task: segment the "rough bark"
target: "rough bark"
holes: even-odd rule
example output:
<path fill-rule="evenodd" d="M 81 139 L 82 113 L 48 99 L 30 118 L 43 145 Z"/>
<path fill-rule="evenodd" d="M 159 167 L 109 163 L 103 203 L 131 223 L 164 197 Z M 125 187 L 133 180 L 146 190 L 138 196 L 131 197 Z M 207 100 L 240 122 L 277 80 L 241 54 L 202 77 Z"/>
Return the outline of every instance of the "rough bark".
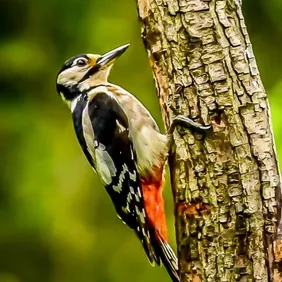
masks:
<path fill-rule="evenodd" d="M 212 125 L 212 131 L 204 134 L 179 126 L 173 135 L 174 143 L 169 159 L 172 186 L 175 204 L 176 229 L 181 281 L 226 281 L 282 281 L 281 260 L 281 245 L 275 245 L 275 238 L 281 190 L 278 166 L 273 138 L 267 95 L 261 81 L 242 13 L 241 4 L 238 0 L 137 0 L 138 10 L 142 24 L 142 37 L 147 50 L 152 67 L 161 107 L 163 119 L 167 129 L 175 115 L 175 110 L 199 122 Z"/>

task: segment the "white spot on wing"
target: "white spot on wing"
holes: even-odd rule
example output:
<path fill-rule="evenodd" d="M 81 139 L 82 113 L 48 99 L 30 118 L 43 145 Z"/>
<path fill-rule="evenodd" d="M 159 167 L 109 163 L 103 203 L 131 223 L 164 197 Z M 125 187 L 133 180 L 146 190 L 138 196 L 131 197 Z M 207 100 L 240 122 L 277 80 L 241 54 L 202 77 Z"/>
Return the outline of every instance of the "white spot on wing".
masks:
<path fill-rule="evenodd" d="M 136 206 L 135 205 L 135 209 L 137 217 L 138 217 L 143 224 L 145 224 L 145 218 L 143 212 L 139 210 L 140 209 Z"/>
<path fill-rule="evenodd" d="M 142 198 L 142 196 L 141 192 L 140 187 L 137 187 L 137 192 L 139 197 Z"/>
<path fill-rule="evenodd" d="M 112 181 L 112 177 L 115 176 L 117 171 L 114 163 L 111 157 L 107 151 L 105 150 L 105 146 L 101 144 L 99 144 L 98 148 L 95 149 L 96 165 L 96 169 L 98 173 L 101 177 L 102 179 L 107 185 L 111 183 Z"/>
<path fill-rule="evenodd" d="M 113 185 L 113 190 L 116 192 L 120 193 L 122 190 L 122 185 L 125 178 L 125 174 L 127 170 L 127 168 L 126 164 L 123 164 L 121 173 L 120 173 L 119 177 L 119 181 L 117 185 Z"/>
<path fill-rule="evenodd" d="M 140 212 L 139 217 L 140 219 L 143 224 L 145 224 L 145 219 L 142 212 L 141 214 Z"/>
<path fill-rule="evenodd" d="M 136 206 L 135 205 L 135 210 L 137 215 L 139 216 L 140 212 L 138 207 Z"/>
<path fill-rule="evenodd" d="M 119 133 L 121 133 L 125 131 L 127 129 L 125 127 L 120 124 L 118 120 L 116 120 L 116 123 L 119 129 Z"/>
<path fill-rule="evenodd" d="M 136 181 L 136 171 L 135 171 L 132 173 L 129 172 L 130 179 L 133 181 Z"/>
<path fill-rule="evenodd" d="M 146 232 L 144 228 L 142 228 L 142 232 L 145 238 L 147 236 Z M 149 241 L 148 239 L 147 241 Z"/>

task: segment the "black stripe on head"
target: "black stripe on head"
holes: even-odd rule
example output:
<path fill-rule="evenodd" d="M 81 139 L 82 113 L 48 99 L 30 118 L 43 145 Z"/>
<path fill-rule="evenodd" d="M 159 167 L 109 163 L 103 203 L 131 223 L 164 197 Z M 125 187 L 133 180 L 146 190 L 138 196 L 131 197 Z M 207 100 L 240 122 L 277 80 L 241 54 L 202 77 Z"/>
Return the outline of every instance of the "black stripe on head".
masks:
<path fill-rule="evenodd" d="M 91 69 L 90 67 L 90 71 L 89 69 L 87 73 L 86 71 L 86 73 L 79 82 L 79 83 L 87 79 L 96 73 L 100 70 L 101 66 L 97 64 L 95 64 Z"/>
<path fill-rule="evenodd" d="M 88 60 L 90 60 L 88 56 L 85 54 L 79 54 L 81 55 L 77 55 L 70 58 L 65 62 L 63 66 L 60 70 L 58 74 L 59 74 L 65 70 L 71 67 L 74 61 L 79 58 L 84 58 Z"/>

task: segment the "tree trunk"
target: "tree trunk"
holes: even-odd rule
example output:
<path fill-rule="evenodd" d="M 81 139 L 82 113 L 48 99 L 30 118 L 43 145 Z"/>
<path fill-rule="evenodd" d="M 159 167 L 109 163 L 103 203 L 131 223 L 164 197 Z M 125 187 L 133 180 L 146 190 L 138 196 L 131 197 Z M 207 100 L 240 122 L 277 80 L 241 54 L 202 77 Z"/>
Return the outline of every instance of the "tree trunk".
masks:
<path fill-rule="evenodd" d="M 212 124 L 212 131 L 202 134 L 178 125 L 173 135 L 174 143 L 169 159 L 171 174 L 171 181 L 175 204 L 176 230 L 181 281 L 210 281 L 282 281 L 281 260 L 282 249 L 280 244 L 275 245 L 275 235 L 280 217 L 280 177 L 271 127 L 269 107 L 266 93 L 261 81 L 242 13 L 240 0 L 138 0 L 139 16 L 143 24 L 142 35 L 152 67 L 161 107 L 163 119 L 167 129 L 177 112 L 203 124 Z"/>

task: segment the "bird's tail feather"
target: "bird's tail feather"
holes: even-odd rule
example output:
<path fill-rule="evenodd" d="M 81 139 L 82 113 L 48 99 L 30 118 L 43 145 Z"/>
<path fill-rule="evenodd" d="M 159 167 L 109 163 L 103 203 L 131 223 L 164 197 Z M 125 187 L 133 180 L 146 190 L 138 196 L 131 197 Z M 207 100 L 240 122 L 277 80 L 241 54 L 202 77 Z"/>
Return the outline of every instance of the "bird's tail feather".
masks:
<path fill-rule="evenodd" d="M 151 236 L 154 235 L 149 229 L 149 233 L 145 236 L 143 232 L 141 231 L 137 231 L 137 230 L 135 231 L 142 244 L 146 254 L 152 266 L 154 266 L 156 262 L 158 266 L 159 265 L 161 264 L 160 259 L 158 255 L 157 254 L 155 249 L 151 243 Z"/>
<path fill-rule="evenodd" d="M 161 236 L 157 236 L 156 240 L 156 244 L 154 244 L 156 251 L 160 257 L 162 262 L 170 276 L 173 282 L 178 282 L 180 281 L 178 273 L 178 260 L 173 250 L 169 244 L 163 239 L 162 240 Z"/>

